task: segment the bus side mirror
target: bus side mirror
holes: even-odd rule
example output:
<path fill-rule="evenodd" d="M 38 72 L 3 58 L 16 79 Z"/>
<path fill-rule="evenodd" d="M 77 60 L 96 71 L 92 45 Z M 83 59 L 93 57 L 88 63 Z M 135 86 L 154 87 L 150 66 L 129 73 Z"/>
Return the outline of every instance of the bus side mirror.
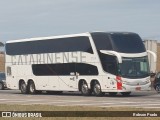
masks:
<path fill-rule="evenodd" d="M 153 52 L 149 50 L 146 51 L 153 56 L 154 62 L 157 62 L 157 55 Z"/>

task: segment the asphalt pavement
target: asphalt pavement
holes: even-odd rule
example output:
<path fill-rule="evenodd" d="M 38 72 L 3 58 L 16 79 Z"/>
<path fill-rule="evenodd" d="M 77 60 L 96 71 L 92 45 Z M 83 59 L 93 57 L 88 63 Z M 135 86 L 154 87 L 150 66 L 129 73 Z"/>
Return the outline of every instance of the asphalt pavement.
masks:
<path fill-rule="evenodd" d="M 132 92 L 130 96 L 125 97 L 119 94 L 116 96 L 112 97 L 107 94 L 101 97 L 91 96 L 82 96 L 80 93 L 76 92 L 65 92 L 61 94 L 57 95 L 51 94 L 47 94 L 45 93 L 33 95 L 27 94 L 21 94 L 19 90 L 0 90 L 0 104 L 18 104 L 22 105 L 41 104 L 47 105 L 66 106 L 86 106 L 105 107 L 125 107 L 144 108 L 160 108 L 160 94 L 153 90 L 152 91 L 148 91 Z"/>

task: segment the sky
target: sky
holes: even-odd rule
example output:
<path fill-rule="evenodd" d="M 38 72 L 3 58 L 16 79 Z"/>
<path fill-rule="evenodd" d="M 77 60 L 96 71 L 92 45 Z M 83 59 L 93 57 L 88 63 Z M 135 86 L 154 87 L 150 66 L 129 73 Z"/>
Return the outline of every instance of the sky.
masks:
<path fill-rule="evenodd" d="M 112 31 L 127 32 L 133 32 L 137 33 L 144 39 L 151 39 L 160 40 L 160 0 L 0 0 L 0 41 L 5 42 L 9 40 L 22 39 L 26 38 L 39 37 L 51 36 L 60 35 L 80 33 L 96 31 L 104 31 L 108 32 Z"/>

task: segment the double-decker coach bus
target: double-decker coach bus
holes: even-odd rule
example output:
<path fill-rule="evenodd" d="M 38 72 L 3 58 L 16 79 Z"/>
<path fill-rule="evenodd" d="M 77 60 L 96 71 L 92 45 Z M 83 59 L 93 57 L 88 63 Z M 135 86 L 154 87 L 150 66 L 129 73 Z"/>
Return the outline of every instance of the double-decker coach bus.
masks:
<path fill-rule="evenodd" d="M 91 33 L 86 33 L 69 35 L 46 37 L 17 40 L 14 40 L 6 42 L 6 77 L 7 87 L 11 89 L 17 89 L 21 90 L 21 93 L 25 94 L 27 93 L 34 94 L 38 92 L 45 91 L 55 93 L 60 93 L 64 91 L 80 91 L 83 95 L 87 95 L 94 94 L 95 96 L 99 96 L 105 93 L 109 93 L 111 95 L 115 95 L 120 92 L 123 95 L 129 95 L 132 91 L 151 90 L 150 73 L 148 59 L 148 54 L 152 54 L 156 61 L 156 55 L 151 51 L 146 51 L 146 50 L 142 41 L 138 34 L 129 32 L 93 32 Z"/>

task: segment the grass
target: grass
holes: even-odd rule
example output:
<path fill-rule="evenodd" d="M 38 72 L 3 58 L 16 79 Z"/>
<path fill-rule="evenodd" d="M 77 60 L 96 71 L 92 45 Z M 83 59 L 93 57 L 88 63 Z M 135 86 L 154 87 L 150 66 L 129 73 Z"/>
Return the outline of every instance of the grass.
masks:
<path fill-rule="evenodd" d="M 16 104 L 12 105 L 0 104 L 0 111 L 160 111 L 160 109 L 149 109 L 137 108 L 119 107 L 108 107 L 110 108 L 102 107 L 95 107 L 77 106 L 62 106 L 44 105 L 20 105 Z M 159 120 L 159 118 L 149 117 L 53 117 L 55 118 L 50 117 L 46 117 L 44 118 L 24 118 L 22 119 L 25 120 L 65 120 L 63 119 L 68 120 L 109 120 L 107 119 L 112 120 L 142 120 L 140 119 L 147 120 Z M 13 120 L 13 119 L 17 120 L 21 120 L 22 118 L 3 118 L 3 120 Z M 2 119 L 1 117 L 0 120 Z"/>

